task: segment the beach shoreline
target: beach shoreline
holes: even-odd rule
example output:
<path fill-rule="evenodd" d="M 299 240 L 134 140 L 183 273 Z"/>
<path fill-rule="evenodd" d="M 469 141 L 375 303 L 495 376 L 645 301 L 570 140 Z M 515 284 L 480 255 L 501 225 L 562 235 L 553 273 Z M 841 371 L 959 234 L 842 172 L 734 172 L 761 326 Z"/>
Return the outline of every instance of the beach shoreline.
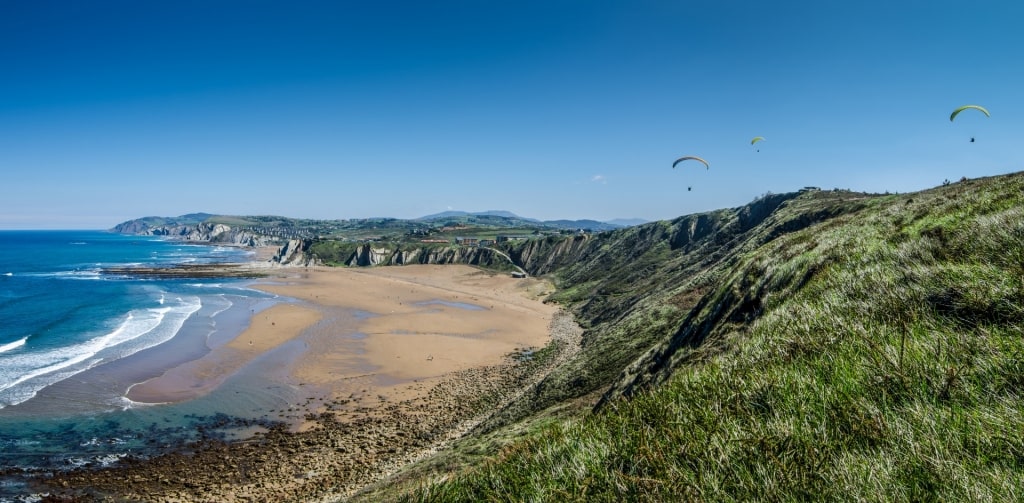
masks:
<path fill-rule="evenodd" d="M 538 301 L 540 294 L 549 290 L 549 285 L 538 280 L 525 280 L 463 266 L 415 265 L 398 268 L 350 269 L 281 268 L 249 287 L 294 300 L 280 302 L 251 316 L 248 326 L 226 343 L 211 348 L 206 355 L 166 370 L 163 374 L 132 386 L 125 397 L 136 403 L 161 403 L 176 402 L 202 396 L 253 360 L 289 341 L 298 340 L 308 348 L 290 371 L 295 384 L 328 390 L 337 399 L 339 385 L 355 377 L 373 376 L 377 386 L 398 394 L 396 386 L 438 377 L 477 366 L 498 364 L 510 353 L 537 349 L 547 343 L 547 327 L 556 308 Z M 314 325 L 323 320 L 323 326 L 313 331 Z"/>
<path fill-rule="evenodd" d="M 554 289 L 547 281 L 534 278 L 521 279 L 464 265 L 414 265 L 360 269 L 281 267 L 249 286 L 279 296 L 281 301 L 251 317 L 249 327 L 205 355 L 132 387 L 128 396 L 133 401 L 156 403 L 191 399 L 215 388 L 241 370 L 279 378 L 297 391 L 288 407 L 269 413 L 281 425 L 242 441 L 201 443 L 190 447 L 188 454 L 174 453 L 102 469 L 67 472 L 47 481 L 45 486 L 67 488 L 67 494 L 94 493 L 143 500 L 239 499 L 273 497 L 289 501 L 326 494 L 346 493 L 378 478 L 402 459 L 412 459 L 436 448 L 471 421 L 543 374 L 525 356 L 545 346 L 553 337 L 579 336 L 571 317 L 542 299 Z M 205 476 L 191 467 L 208 458 L 218 460 L 228 476 Z M 279 471 L 306 470 L 310 477 L 279 476 Z M 265 357 L 287 346 L 291 356 L 285 359 Z M 238 471 L 222 459 L 233 459 Z"/>

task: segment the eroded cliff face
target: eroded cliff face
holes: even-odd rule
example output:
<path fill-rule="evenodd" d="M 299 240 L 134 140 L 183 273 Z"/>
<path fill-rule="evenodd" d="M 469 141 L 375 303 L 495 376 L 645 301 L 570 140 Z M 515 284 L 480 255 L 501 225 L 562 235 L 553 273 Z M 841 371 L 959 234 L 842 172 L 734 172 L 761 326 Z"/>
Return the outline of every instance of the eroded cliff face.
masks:
<path fill-rule="evenodd" d="M 504 247 L 514 262 L 532 275 L 542 275 L 547 274 L 569 265 L 578 260 L 581 255 L 587 251 L 592 235 L 586 234 L 580 234 L 569 237 L 555 236 L 546 238 L 512 243 Z"/>
<path fill-rule="evenodd" d="M 196 225 L 184 225 L 128 228 L 120 229 L 115 227 L 115 231 L 142 235 L 165 236 L 187 241 L 217 243 L 256 247 L 269 246 L 281 244 L 281 239 L 258 234 L 250 231 L 239 229 L 223 224 L 200 223 Z"/>
<path fill-rule="evenodd" d="M 508 258 L 499 252 L 486 248 L 455 246 L 435 246 L 427 247 L 394 245 L 370 243 L 353 243 L 335 244 L 328 249 L 316 247 L 316 241 L 305 239 L 295 239 L 285 243 L 271 261 L 281 265 L 299 266 L 327 264 L 354 267 L 383 266 L 394 266 L 414 264 L 458 264 L 475 265 L 502 270 L 515 268 Z"/>
<path fill-rule="evenodd" d="M 296 239 L 291 239 L 281 246 L 275 254 L 270 260 L 271 263 L 284 266 L 296 266 L 303 267 L 313 265 L 321 265 L 314 255 L 308 252 L 311 244 L 310 240 Z"/>

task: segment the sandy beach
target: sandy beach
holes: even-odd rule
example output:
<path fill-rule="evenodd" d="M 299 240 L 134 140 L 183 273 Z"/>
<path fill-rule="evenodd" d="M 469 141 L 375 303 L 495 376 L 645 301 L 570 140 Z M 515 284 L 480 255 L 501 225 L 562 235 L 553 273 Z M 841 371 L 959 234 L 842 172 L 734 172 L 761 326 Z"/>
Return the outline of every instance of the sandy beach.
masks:
<path fill-rule="evenodd" d="M 512 352 L 541 347 L 549 341 L 548 326 L 557 308 L 538 299 L 551 288 L 545 282 L 512 278 L 506 274 L 496 274 L 465 266 L 426 266 L 322 270 L 306 273 L 284 285 L 265 285 L 260 288 L 279 294 L 323 305 L 357 309 L 370 314 L 354 327 L 365 338 L 347 348 L 332 344 L 330 335 L 337 332 L 327 329 L 327 336 L 309 338 L 310 351 L 295 368 L 294 376 L 304 382 L 333 387 L 340 381 L 369 372 L 387 389 L 385 395 L 399 393 L 403 385 L 428 380 L 473 367 L 498 364 Z"/>
<path fill-rule="evenodd" d="M 557 307 L 540 302 L 541 295 L 551 290 L 547 283 L 534 279 L 518 279 L 465 266 L 426 265 L 363 269 L 287 269 L 254 287 L 299 301 L 278 304 L 253 316 L 250 326 L 238 336 L 199 359 L 169 370 L 164 375 L 132 387 L 127 397 L 137 402 L 158 403 L 185 400 L 205 393 L 258 356 L 293 339 L 301 339 L 307 349 L 289 372 L 297 384 L 308 385 L 330 399 L 348 398 L 358 386 L 359 393 L 401 400 L 416 394 L 409 384 L 427 382 L 459 370 L 497 364 L 513 352 L 541 348 L 549 339 L 547 328 Z M 332 309 L 355 310 L 355 316 L 323 316 Z M 326 324 L 310 329 L 324 319 Z M 375 390 L 361 391 L 371 384 Z"/>
<path fill-rule="evenodd" d="M 349 495 L 370 483 L 379 482 L 400 467 L 440 450 L 541 380 L 553 366 L 579 347 L 582 332 L 569 315 L 542 299 L 554 289 L 547 281 L 535 278 L 517 279 L 508 275 L 461 265 L 419 265 L 369 268 L 277 268 L 254 287 L 280 295 L 286 300 L 253 315 L 249 327 L 204 356 L 131 388 L 132 400 L 154 403 L 189 399 L 207 392 L 244 367 L 248 373 L 278 347 L 302 344 L 304 349 L 287 366 L 257 369 L 289 382 L 300 398 L 285 410 L 269 411 L 281 425 L 239 441 L 208 440 L 156 458 L 126 462 L 107 468 L 59 473 L 43 482 L 58 494 L 144 501 L 321 501 Z M 554 339 L 559 341 L 544 359 L 534 359 L 529 355 Z"/>

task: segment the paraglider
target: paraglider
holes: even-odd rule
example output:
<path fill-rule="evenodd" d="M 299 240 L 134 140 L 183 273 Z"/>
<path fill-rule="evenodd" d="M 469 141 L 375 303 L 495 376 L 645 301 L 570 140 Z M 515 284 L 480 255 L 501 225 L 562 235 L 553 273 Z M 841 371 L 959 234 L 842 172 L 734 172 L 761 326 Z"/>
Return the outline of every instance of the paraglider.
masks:
<path fill-rule="evenodd" d="M 703 159 L 699 157 L 693 156 L 685 156 L 678 159 L 673 163 L 672 167 L 675 168 L 680 162 L 688 160 L 694 160 L 703 163 L 708 170 L 709 168 L 709 163 Z"/>
<path fill-rule="evenodd" d="M 972 109 L 977 110 L 984 114 L 986 117 L 990 117 L 989 112 L 985 108 L 978 105 L 965 105 L 955 109 L 950 116 L 951 123 L 959 114 L 965 110 Z M 975 138 L 971 137 L 969 141 L 974 144 Z"/>
<path fill-rule="evenodd" d="M 752 145 L 756 144 L 757 142 L 765 140 L 765 138 L 761 136 L 757 136 L 752 139 L 750 143 Z M 756 150 L 759 152 L 759 149 Z"/>
<path fill-rule="evenodd" d="M 955 109 L 951 114 L 949 119 L 951 122 L 963 111 L 969 109 L 973 109 L 978 110 L 983 113 L 986 117 L 990 117 L 989 112 L 985 108 L 978 105 L 965 105 Z"/>

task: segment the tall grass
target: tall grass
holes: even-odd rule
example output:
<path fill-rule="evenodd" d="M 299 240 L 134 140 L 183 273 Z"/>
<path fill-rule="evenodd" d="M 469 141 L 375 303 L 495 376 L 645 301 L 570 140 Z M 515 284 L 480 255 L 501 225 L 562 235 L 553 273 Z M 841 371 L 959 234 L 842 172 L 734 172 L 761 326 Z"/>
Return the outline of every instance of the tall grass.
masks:
<path fill-rule="evenodd" d="M 555 425 L 505 448 L 491 461 L 403 497 L 409 501 L 650 501 L 707 500 L 1024 501 L 1024 194 L 1024 178 L 1018 175 L 870 202 L 854 216 L 779 237 L 742 257 L 724 287 L 762 298 L 763 311 L 751 324 L 722 326 L 713 336 L 730 343 L 695 348 L 704 355 L 678 367 L 666 385 L 610 404 L 604 410 L 575 422 Z"/>

